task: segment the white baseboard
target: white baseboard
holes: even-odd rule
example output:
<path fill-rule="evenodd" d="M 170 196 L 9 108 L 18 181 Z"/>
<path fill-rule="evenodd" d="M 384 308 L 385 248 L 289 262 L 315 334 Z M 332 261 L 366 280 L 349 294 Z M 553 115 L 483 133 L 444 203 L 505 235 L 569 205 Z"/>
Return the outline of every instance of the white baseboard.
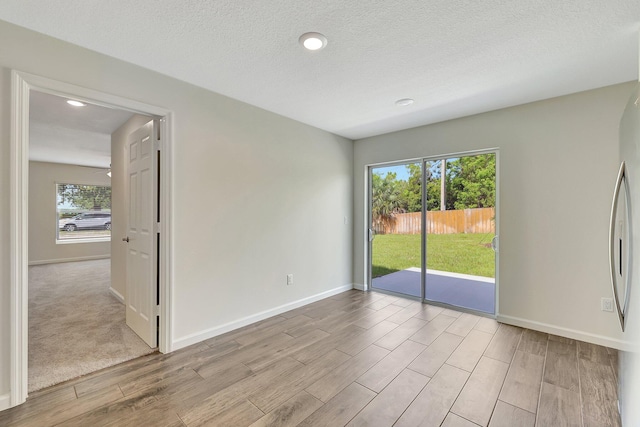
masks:
<path fill-rule="evenodd" d="M 361 291 L 365 291 L 366 289 L 365 285 L 363 284 L 354 283 L 353 285 L 353 289 Z"/>
<path fill-rule="evenodd" d="M 180 349 L 205 340 L 234 330 L 265 319 L 285 312 L 353 289 L 353 284 L 349 284 L 336 288 L 270 309 L 215 327 L 183 337 L 173 341 L 172 351 Z"/>
<path fill-rule="evenodd" d="M 630 347 L 630 343 L 626 341 L 615 339 L 600 335 L 588 333 L 587 332 L 566 328 L 544 323 L 516 317 L 498 314 L 495 319 L 499 322 L 552 334 L 568 338 L 608 347 L 624 351 L 629 351 Z"/>
<path fill-rule="evenodd" d="M 117 299 L 123 304 L 125 303 L 125 301 L 124 296 L 112 287 L 110 287 L 109 290 L 113 296 Z"/>
<path fill-rule="evenodd" d="M 0 395 L 0 411 L 2 411 L 9 408 L 10 406 L 10 393 L 8 393 L 6 394 Z"/>
<path fill-rule="evenodd" d="M 45 260 L 29 261 L 29 266 L 50 264 L 71 262 L 80 261 L 94 260 L 101 259 L 106 259 L 110 258 L 110 255 L 94 255 L 92 256 L 86 256 L 70 258 L 66 258 Z"/>

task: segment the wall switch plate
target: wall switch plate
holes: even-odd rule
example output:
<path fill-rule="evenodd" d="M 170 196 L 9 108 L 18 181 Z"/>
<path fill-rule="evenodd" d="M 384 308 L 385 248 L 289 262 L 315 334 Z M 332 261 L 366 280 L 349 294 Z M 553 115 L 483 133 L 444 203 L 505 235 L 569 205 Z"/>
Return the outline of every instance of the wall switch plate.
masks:
<path fill-rule="evenodd" d="M 613 312 L 613 302 L 612 298 L 601 298 L 601 309 L 602 311 Z"/>
<path fill-rule="evenodd" d="M 293 274 L 287 274 L 287 285 L 293 285 Z"/>

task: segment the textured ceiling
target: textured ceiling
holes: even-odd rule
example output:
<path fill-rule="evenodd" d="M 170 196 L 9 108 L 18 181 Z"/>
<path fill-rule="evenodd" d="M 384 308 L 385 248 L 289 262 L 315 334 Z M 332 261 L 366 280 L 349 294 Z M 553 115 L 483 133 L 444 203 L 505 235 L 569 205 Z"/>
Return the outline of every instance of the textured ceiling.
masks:
<path fill-rule="evenodd" d="M 257 1 L 233 0 L 117 0 L 104 1 L 72 0 L 63 1 L 1 0 L 0 19 L 20 25 L 162 73 L 315 126 L 354 139 L 440 121 L 631 80 L 638 79 L 638 32 L 640 28 L 640 0 L 330 0 L 320 1 L 298 0 Z M 324 33 L 330 41 L 325 49 L 315 52 L 304 51 L 298 43 L 298 37 L 309 30 Z M 411 97 L 416 102 L 407 108 L 394 106 L 396 99 Z"/>
<path fill-rule="evenodd" d="M 131 112 L 124 111 L 88 104 L 83 107 L 74 107 L 67 104 L 65 98 L 39 92 L 32 91 L 30 95 L 30 129 L 29 154 L 30 160 L 108 168 L 111 162 L 111 134 L 132 116 Z"/>

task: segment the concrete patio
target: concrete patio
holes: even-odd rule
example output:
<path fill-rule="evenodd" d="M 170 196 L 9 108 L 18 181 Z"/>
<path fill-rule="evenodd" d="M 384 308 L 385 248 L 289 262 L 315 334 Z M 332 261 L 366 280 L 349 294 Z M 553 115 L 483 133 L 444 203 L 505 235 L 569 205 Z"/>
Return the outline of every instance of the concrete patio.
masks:
<path fill-rule="evenodd" d="M 427 269 L 426 282 L 426 299 L 492 314 L 495 314 L 495 279 L 491 278 L 432 270 Z M 421 296 L 420 283 L 421 270 L 417 268 L 410 268 L 373 279 L 372 285 L 374 289 L 390 291 L 417 297 Z"/>

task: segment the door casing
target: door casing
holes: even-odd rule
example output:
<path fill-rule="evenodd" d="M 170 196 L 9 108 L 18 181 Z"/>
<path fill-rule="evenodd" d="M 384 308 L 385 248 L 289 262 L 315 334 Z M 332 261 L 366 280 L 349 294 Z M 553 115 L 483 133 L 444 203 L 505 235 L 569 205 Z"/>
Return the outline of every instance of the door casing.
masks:
<path fill-rule="evenodd" d="M 173 205 L 172 134 L 173 115 L 170 110 L 90 89 L 15 70 L 12 70 L 10 162 L 10 341 L 10 407 L 26 402 L 28 386 L 28 186 L 29 164 L 29 96 L 31 90 L 75 99 L 103 106 L 116 108 L 159 118 L 163 140 L 160 170 L 161 201 L 159 207 L 163 220 L 160 225 L 161 243 L 159 248 L 160 318 L 159 350 L 163 353 L 172 352 L 172 327 L 173 323 L 171 305 L 173 290 L 173 242 L 172 235 L 173 225 L 170 213 Z"/>
<path fill-rule="evenodd" d="M 500 219 L 499 215 L 500 197 L 499 185 L 500 181 L 500 161 L 499 148 L 489 148 L 487 149 L 468 151 L 414 158 L 396 161 L 376 163 L 365 165 L 365 169 L 364 222 L 364 270 L 365 276 L 364 291 L 372 291 L 372 272 L 371 268 L 372 258 L 372 247 L 368 232 L 372 219 L 371 209 L 372 187 L 372 170 L 377 167 L 396 166 L 411 163 L 421 163 L 423 168 L 425 162 L 447 158 L 480 155 L 485 154 L 496 154 L 496 173 L 495 177 L 496 183 L 495 230 L 498 241 L 495 262 L 495 315 L 490 315 L 433 301 L 428 301 L 429 304 L 452 308 L 461 311 L 470 311 L 484 317 L 498 318 L 499 310 L 499 253 Z M 426 243 L 425 234 L 422 232 L 422 249 L 421 258 L 422 269 L 426 270 Z M 425 275 L 421 273 L 421 286 L 422 302 L 428 302 L 424 300 L 425 289 Z M 422 173 L 422 189 L 426 188 L 426 175 Z M 422 199 L 423 207 L 426 205 L 426 192 L 423 190 Z M 422 215 L 423 225 L 426 220 L 426 212 L 423 208 Z"/>

